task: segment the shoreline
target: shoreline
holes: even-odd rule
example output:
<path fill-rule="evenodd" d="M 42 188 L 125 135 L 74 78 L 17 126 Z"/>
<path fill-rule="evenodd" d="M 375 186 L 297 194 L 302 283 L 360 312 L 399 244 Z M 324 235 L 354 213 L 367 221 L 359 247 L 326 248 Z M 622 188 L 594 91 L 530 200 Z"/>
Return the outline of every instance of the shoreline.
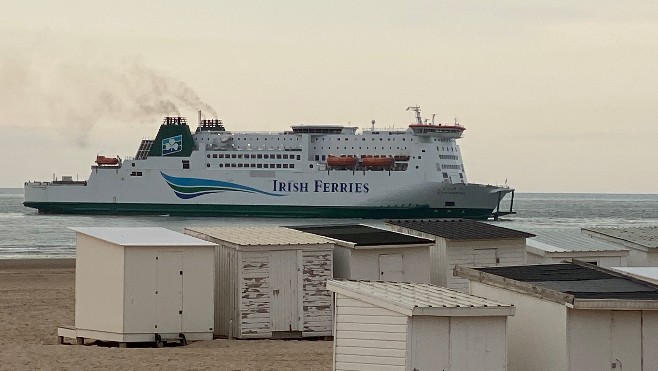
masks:
<path fill-rule="evenodd" d="M 0 269 L 75 269 L 75 258 L 54 258 L 0 258 Z"/>

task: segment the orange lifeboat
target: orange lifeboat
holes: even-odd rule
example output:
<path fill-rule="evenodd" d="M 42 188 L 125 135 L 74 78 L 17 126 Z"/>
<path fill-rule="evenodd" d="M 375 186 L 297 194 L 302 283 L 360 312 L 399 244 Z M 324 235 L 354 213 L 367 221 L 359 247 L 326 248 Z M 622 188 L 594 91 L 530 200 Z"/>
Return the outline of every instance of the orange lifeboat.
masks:
<path fill-rule="evenodd" d="M 356 158 L 352 156 L 342 155 L 340 157 L 331 155 L 330 154 L 327 158 L 327 165 L 333 167 L 354 167 L 356 164 L 357 160 Z"/>
<path fill-rule="evenodd" d="M 364 166 L 369 167 L 389 167 L 394 163 L 394 159 L 390 157 L 388 157 L 375 155 L 374 157 L 366 157 L 362 158 L 362 162 Z"/>
<path fill-rule="evenodd" d="M 119 159 L 114 157 L 106 157 L 101 155 L 97 155 L 96 161 L 95 161 L 97 165 L 101 166 L 106 165 L 115 165 L 119 164 Z"/>

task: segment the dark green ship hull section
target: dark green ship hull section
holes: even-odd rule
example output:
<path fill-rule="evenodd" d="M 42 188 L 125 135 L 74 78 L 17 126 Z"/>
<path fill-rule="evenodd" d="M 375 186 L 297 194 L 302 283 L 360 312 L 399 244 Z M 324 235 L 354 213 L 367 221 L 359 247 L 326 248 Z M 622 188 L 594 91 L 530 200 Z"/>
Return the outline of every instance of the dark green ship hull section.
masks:
<path fill-rule="evenodd" d="M 180 204 L 115 203 L 78 203 L 50 202 L 24 202 L 24 206 L 37 209 L 40 213 L 61 214 L 116 215 L 155 215 L 188 216 L 252 217 L 309 218 L 361 218 L 366 219 L 405 218 L 453 218 L 486 219 L 492 216 L 492 209 L 434 208 L 423 206 L 406 208 L 392 207 L 340 207 L 316 206 L 243 205 Z"/>

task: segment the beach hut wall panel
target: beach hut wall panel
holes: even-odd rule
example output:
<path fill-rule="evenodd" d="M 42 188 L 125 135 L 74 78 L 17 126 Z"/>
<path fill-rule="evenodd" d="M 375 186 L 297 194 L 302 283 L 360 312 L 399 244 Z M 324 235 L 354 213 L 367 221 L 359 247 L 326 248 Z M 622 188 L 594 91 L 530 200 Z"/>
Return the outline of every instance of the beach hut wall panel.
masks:
<path fill-rule="evenodd" d="M 325 237 L 337 242 L 334 251 L 334 277 L 342 279 L 363 280 L 373 280 L 430 283 L 429 247 L 434 243 L 434 239 L 426 239 L 385 229 L 359 224 L 339 224 L 323 226 L 297 226 L 289 228 Z"/>
<path fill-rule="evenodd" d="M 506 318 L 514 313 L 514 306 L 501 304 L 427 284 L 415 284 L 388 282 L 343 281 L 332 280 L 327 286 L 335 292 L 334 370 L 506 370 Z"/>
<path fill-rule="evenodd" d="M 470 291 L 473 295 L 485 296 L 493 300 L 514 303 L 517 314 L 508 320 L 509 371 L 534 370 L 658 370 L 658 286 L 645 283 L 596 267 L 564 270 L 559 267 L 576 265 L 576 263 L 515 267 L 507 267 L 516 271 L 485 274 L 482 268 L 478 270 L 463 268 L 458 269 L 458 274 L 471 279 Z M 524 277 L 542 277 L 543 281 L 538 280 Z M 568 293 L 549 287 L 567 289 Z M 494 272 L 496 268 L 492 268 L 486 272 Z"/>
<path fill-rule="evenodd" d="M 334 252 L 335 278 L 358 280 L 376 280 L 406 282 L 430 283 L 429 246 L 418 247 L 361 249 L 349 247 L 336 246 Z"/>
<path fill-rule="evenodd" d="M 325 280 L 332 278 L 333 260 L 332 255 L 333 243 L 324 238 L 297 231 L 276 227 L 228 227 L 224 228 L 187 228 L 184 233 L 217 243 L 215 255 L 215 274 L 217 290 L 215 300 L 215 335 L 225 337 L 247 338 L 302 337 L 331 336 L 332 320 L 331 293 L 325 289 Z"/>
<path fill-rule="evenodd" d="M 563 253 L 537 253 L 529 248 L 527 256 L 527 264 L 556 264 L 565 261 L 573 261 L 574 259 L 607 268 L 626 266 L 627 258 L 626 256 L 612 256 L 603 252 L 576 252 L 570 251 Z"/>
<path fill-rule="evenodd" d="M 212 339 L 213 327 L 213 262 L 214 244 L 161 228 L 74 228 L 77 232 L 76 245 L 76 283 L 75 326 L 78 336 L 102 340 L 123 342 L 142 341 L 153 341 L 156 332 L 164 338 L 177 338 L 180 333 L 185 334 L 188 340 Z"/>
<path fill-rule="evenodd" d="M 430 248 L 430 283 L 464 292 L 468 292 L 469 281 L 453 275 L 453 270 L 456 265 L 473 267 L 494 266 L 501 266 L 525 264 L 527 260 L 526 245 L 526 238 L 534 235 L 523 232 L 497 227 L 485 223 L 470 220 L 452 219 L 448 220 L 415 221 L 411 220 L 386 221 L 391 230 L 436 241 Z M 453 227 L 462 233 L 445 232 Z"/>

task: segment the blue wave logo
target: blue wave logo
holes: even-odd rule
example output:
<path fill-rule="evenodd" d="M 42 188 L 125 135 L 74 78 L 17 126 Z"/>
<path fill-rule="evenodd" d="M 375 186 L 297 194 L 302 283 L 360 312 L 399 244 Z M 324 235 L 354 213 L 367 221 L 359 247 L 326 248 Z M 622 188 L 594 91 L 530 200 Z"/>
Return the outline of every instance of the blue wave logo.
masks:
<path fill-rule="evenodd" d="M 228 191 L 252 193 L 262 194 L 270 196 L 286 196 L 286 194 L 277 194 L 264 191 L 254 188 L 235 183 L 199 178 L 192 178 L 174 177 L 161 172 L 161 174 L 167 183 L 178 197 L 182 199 L 189 199 L 208 194 Z"/>

